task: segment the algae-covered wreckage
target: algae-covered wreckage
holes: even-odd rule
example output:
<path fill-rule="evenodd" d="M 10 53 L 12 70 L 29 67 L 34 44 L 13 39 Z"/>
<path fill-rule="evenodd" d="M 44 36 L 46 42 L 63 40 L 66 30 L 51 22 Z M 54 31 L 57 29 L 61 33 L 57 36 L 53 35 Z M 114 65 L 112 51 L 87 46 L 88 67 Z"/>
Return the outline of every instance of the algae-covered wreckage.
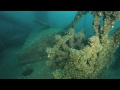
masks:
<path fill-rule="evenodd" d="M 33 41 L 35 42 L 29 42 L 30 46 L 24 45 L 25 48 L 23 49 L 21 54 L 20 57 L 21 64 L 28 63 L 31 61 L 35 61 L 39 59 L 39 60 L 44 58 L 48 59 L 46 63 L 46 64 L 50 66 L 53 70 L 52 74 L 55 79 L 85 79 L 96 78 L 100 78 L 103 72 L 107 70 L 113 59 L 113 55 L 116 49 L 119 47 L 120 41 L 119 42 L 120 36 L 120 28 L 117 28 L 113 34 L 109 35 L 110 30 L 115 27 L 114 26 L 115 22 L 117 22 L 120 18 L 120 12 L 118 11 L 91 11 L 92 15 L 94 16 L 94 20 L 93 21 L 92 26 L 94 30 L 94 35 L 88 38 L 85 38 L 85 34 L 84 30 L 79 31 L 81 32 L 75 33 L 75 26 L 82 16 L 82 15 L 87 14 L 88 11 L 78 11 L 72 23 L 67 27 L 63 30 L 51 28 L 48 28 L 48 31 L 50 31 L 49 35 L 44 33 L 43 37 L 39 37 L 39 34 Z M 101 27 L 100 22 L 103 21 L 103 25 Z M 100 18 L 103 17 L 103 19 Z M 50 32 L 53 31 L 53 33 Z"/>

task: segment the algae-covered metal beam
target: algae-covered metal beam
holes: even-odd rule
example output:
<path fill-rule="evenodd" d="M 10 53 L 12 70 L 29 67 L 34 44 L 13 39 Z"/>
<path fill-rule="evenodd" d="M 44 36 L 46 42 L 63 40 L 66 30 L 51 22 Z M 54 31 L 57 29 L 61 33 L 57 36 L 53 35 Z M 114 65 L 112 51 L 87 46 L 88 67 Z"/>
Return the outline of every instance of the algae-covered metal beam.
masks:
<path fill-rule="evenodd" d="M 67 26 L 64 30 L 71 28 L 74 28 L 77 23 L 81 18 L 83 15 L 87 13 L 87 11 L 78 11 L 74 18 L 74 19 L 71 24 Z"/>
<path fill-rule="evenodd" d="M 114 53 L 115 51 L 118 47 L 120 43 L 119 38 L 120 40 L 120 28 L 116 29 L 114 33 L 110 35 L 108 35 L 110 31 L 114 26 L 115 22 L 118 22 L 116 21 L 120 20 L 120 12 L 118 11 L 92 11 L 92 13 L 94 17 L 93 25 L 92 26 L 95 32 L 96 33 L 85 41 L 87 42 L 85 45 L 83 41 L 87 38 L 81 36 L 85 35 L 84 34 L 82 35 L 75 33 L 75 28 L 74 30 L 75 23 L 81 18 L 79 17 L 77 20 L 77 16 L 79 16 L 81 16 L 81 14 L 79 15 L 80 12 L 78 12 L 72 24 L 69 26 L 74 28 L 70 28 L 69 28 L 67 33 L 65 34 L 67 35 L 56 35 L 55 37 L 56 43 L 54 46 L 50 47 L 48 47 L 46 51 L 48 53 L 48 57 L 50 60 L 46 63 L 50 66 L 53 66 L 54 69 L 53 74 L 54 78 L 59 79 L 81 79 L 86 78 L 84 79 L 97 78 L 101 78 L 104 72 L 105 72 L 112 62 Z M 100 25 L 100 22 L 103 21 L 103 25 Z M 101 19 L 101 16 L 103 16 L 103 19 Z"/>

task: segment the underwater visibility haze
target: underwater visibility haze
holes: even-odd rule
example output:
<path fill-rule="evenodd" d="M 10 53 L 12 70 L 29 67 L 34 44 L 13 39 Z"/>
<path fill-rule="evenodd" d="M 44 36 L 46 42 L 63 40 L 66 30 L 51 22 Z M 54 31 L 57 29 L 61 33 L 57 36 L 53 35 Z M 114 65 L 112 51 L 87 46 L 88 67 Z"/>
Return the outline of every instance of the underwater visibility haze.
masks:
<path fill-rule="evenodd" d="M 120 79 L 120 11 L 0 11 L 0 79 Z"/>

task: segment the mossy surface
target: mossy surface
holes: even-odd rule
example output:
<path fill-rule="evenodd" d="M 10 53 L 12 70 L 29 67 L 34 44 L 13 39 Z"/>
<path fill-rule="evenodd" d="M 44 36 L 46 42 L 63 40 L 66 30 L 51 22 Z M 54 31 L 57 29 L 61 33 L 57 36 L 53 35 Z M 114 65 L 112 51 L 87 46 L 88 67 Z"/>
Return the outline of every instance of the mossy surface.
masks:
<path fill-rule="evenodd" d="M 55 40 L 56 44 L 51 47 L 49 47 L 47 48 L 48 58 L 51 60 L 46 63 L 54 68 L 53 74 L 54 78 L 60 79 L 64 79 L 85 78 L 100 78 L 102 75 L 107 69 L 111 63 L 113 58 L 113 55 L 120 42 L 119 40 L 120 38 L 120 29 L 118 28 L 113 34 L 108 36 L 108 34 L 113 27 L 114 27 L 114 23 L 119 20 L 119 12 L 115 11 L 117 12 L 110 11 L 112 12 L 106 11 L 93 11 L 92 13 L 94 17 L 93 26 L 95 32 L 94 36 L 91 37 L 87 39 L 86 40 L 84 31 L 80 32 L 76 34 L 74 28 L 69 28 L 67 33 L 64 35 L 57 35 L 55 36 Z M 103 14 L 103 24 L 104 25 L 100 26 L 100 19 Z M 86 42 L 88 43 L 83 43 Z"/>

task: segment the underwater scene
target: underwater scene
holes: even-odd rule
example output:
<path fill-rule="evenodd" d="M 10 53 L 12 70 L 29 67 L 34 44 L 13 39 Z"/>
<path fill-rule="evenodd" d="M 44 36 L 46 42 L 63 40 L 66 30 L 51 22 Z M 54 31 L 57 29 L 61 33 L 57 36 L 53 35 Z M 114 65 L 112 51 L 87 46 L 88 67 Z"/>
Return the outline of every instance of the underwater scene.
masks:
<path fill-rule="evenodd" d="M 120 79 L 120 11 L 0 11 L 0 79 Z"/>

